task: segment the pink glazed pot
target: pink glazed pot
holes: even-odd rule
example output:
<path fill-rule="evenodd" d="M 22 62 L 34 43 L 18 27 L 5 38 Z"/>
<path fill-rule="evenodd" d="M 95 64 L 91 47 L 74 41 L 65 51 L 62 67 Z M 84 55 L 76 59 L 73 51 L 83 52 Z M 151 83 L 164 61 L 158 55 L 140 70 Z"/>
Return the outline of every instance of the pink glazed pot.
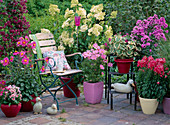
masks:
<path fill-rule="evenodd" d="M 103 96 L 103 82 L 91 83 L 85 82 L 83 83 L 84 91 L 85 100 L 88 104 L 89 103 L 93 104 L 100 103 Z"/>
<path fill-rule="evenodd" d="M 163 110 L 165 114 L 169 114 L 170 116 L 170 98 L 164 97 L 163 104 Z"/>

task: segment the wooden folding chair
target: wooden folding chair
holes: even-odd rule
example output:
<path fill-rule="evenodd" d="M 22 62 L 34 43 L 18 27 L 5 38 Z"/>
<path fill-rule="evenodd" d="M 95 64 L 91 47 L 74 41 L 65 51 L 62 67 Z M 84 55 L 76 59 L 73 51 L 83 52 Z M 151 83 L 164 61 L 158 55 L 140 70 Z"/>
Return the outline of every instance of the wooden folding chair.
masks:
<path fill-rule="evenodd" d="M 57 49 L 55 45 L 56 43 L 54 39 L 54 38 L 53 34 L 49 33 L 36 33 L 38 34 L 31 35 L 29 36 L 31 40 L 35 41 L 36 43 L 36 49 L 34 50 L 33 51 L 36 56 L 37 59 L 34 60 L 37 62 L 37 66 L 38 68 L 40 81 L 41 83 L 45 88 L 41 93 L 41 94 L 46 91 L 48 91 L 53 97 L 57 104 L 57 108 L 59 111 L 59 103 L 61 103 L 73 100 L 74 99 L 76 100 L 76 105 L 78 105 L 78 100 L 76 95 L 72 89 L 68 86 L 68 83 L 73 79 L 75 75 L 82 72 L 83 71 L 78 68 L 78 63 L 81 63 L 81 62 L 83 58 L 81 55 L 81 53 L 76 53 L 64 56 L 67 57 L 71 57 L 77 55 L 77 54 L 81 56 L 81 61 L 79 62 L 77 60 L 75 61 L 76 69 L 67 70 L 63 72 L 57 72 L 52 70 L 52 66 L 49 65 L 50 69 L 50 71 L 41 72 L 40 69 L 40 68 L 42 65 L 42 61 L 44 61 L 43 57 L 42 59 L 42 54 L 47 51 L 56 51 Z M 56 99 L 56 94 L 62 87 L 67 86 L 70 91 L 74 94 L 75 98 L 71 99 L 62 102 L 58 102 L 57 97 Z M 54 80 L 50 85 L 46 85 L 46 83 L 44 83 L 41 76 L 45 74 L 51 74 L 54 79 Z M 61 85 L 56 88 L 50 89 L 56 83 L 57 79 L 60 79 L 64 84 Z M 64 76 L 71 76 L 70 80 L 67 82 L 65 82 L 62 78 L 62 77 L 66 77 Z M 53 95 L 52 91 L 56 91 L 55 92 Z M 55 66 L 55 63 L 54 64 Z"/>

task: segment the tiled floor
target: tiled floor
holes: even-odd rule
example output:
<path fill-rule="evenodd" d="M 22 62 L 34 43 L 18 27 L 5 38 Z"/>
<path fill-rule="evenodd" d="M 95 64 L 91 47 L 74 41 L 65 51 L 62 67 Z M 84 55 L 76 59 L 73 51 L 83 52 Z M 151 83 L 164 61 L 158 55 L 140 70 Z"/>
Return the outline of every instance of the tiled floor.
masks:
<path fill-rule="evenodd" d="M 91 105 L 93 104 L 86 104 L 84 98 L 83 94 L 78 98 L 79 102 L 79 106 L 76 106 L 75 101 L 68 102 L 60 104 L 60 111 L 55 115 L 48 115 L 46 112 L 47 107 L 51 106 L 52 103 L 55 103 L 51 97 L 43 98 L 42 100 L 43 108 L 43 112 L 42 114 L 34 115 L 33 112 L 21 112 L 16 116 L 18 117 L 10 118 L 6 118 L 0 109 L 0 125 L 7 125 L 5 124 L 12 125 L 83 125 L 81 124 L 88 125 L 170 125 L 170 115 L 167 115 L 162 112 L 162 107 L 160 104 L 155 115 L 146 115 L 142 113 L 139 103 L 138 102 L 137 111 L 133 110 L 134 106 L 129 104 L 129 100 L 127 99 L 125 94 L 117 95 L 115 94 L 114 110 L 110 110 L 110 106 L 108 105 L 106 100 L 103 98 L 101 103 L 99 104 Z M 61 93 L 57 95 L 61 100 L 66 99 L 61 92 Z M 63 110 L 65 110 L 65 113 L 60 112 Z"/>

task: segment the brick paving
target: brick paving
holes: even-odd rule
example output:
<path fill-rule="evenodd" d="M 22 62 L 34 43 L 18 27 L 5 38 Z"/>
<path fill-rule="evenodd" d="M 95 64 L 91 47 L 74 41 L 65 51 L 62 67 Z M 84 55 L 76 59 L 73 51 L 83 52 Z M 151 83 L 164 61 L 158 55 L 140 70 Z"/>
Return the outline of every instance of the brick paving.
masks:
<path fill-rule="evenodd" d="M 0 109 L 0 125 L 170 125 L 170 115 L 167 115 L 162 112 L 162 105 L 160 104 L 156 112 L 156 114 L 152 115 L 146 115 L 142 113 L 141 108 L 139 103 L 138 101 L 137 107 L 137 111 L 133 111 L 134 105 L 129 104 L 129 99 L 127 99 L 125 94 L 114 94 L 115 98 L 114 106 L 114 110 L 110 110 L 110 105 L 108 105 L 106 100 L 103 98 L 101 103 L 99 104 L 89 104 L 85 103 L 84 96 L 82 95 L 78 98 L 79 104 L 79 106 L 76 106 L 75 101 L 76 100 L 74 100 L 70 102 L 61 103 L 60 106 L 60 111 L 55 115 L 48 115 L 46 112 L 47 107 L 51 106 L 52 103 L 56 103 L 53 99 L 52 97 L 42 98 L 42 102 L 43 106 L 42 114 L 34 115 L 33 112 L 19 112 L 19 113 L 16 117 L 12 118 L 6 118 Z M 59 100 L 64 100 L 68 98 L 64 97 L 63 98 L 63 93 L 61 92 L 56 96 L 61 99 Z M 63 114 L 62 111 L 64 108 L 65 112 Z"/>

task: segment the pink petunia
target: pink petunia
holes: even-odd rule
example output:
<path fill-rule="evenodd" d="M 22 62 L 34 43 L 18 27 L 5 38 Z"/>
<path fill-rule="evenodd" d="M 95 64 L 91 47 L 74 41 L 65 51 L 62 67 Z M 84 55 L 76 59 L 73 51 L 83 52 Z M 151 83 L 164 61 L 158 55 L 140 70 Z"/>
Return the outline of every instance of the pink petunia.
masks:
<path fill-rule="evenodd" d="M 21 51 L 20 53 L 20 57 L 24 57 L 24 56 L 26 52 L 25 51 Z"/>
<path fill-rule="evenodd" d="M 44 72 L 45 72 L 45 66 L 42 66 L 41 70 L 39 71 Z"/>
<path fill-rule="evenodd" d="M 10 58 L 10 62 L 13 62 L 14 58 L 14 56 L 11 56 Z"/>
<path fill-rule="evenodd" d="M 101 55 L 102 60 L 103 59 L 106 59 L 107 56 L 105 55 Z"/>
<path fill-rule="evenodd" d="M 21 62 L 25 65 L 27 65 L 29 62 L 29 58 L 25 57 L 21 59 L 23 60 Z"/>
<path fill-rule="evenodd" d="M 96 60 L 97 58 L 97 56 L 96 55 L 92 55 L 91 58 L 92 60 Z"/>
<path fill-rule="evenodd" d="M 109 62 L 108 65 L 108 67 L 112 67 L 113 65 L 113 64 Z"/>
<path fill-rule="evenodd" d="M 102 54 L 106 53 L 105 52 L 105 50 L 103 49 L 99 49 L 99 53 Z"/>
<path fill-rule="evenodd" d="M 104 69 L 104 67 L 101 63 L 100 68 L 100 69 Z"/>
<path fill-rule="evenodd" d="M 100 48 L 97 43 L 94 43 L 93 46 L 95 49 L 100 49 Z"/>

